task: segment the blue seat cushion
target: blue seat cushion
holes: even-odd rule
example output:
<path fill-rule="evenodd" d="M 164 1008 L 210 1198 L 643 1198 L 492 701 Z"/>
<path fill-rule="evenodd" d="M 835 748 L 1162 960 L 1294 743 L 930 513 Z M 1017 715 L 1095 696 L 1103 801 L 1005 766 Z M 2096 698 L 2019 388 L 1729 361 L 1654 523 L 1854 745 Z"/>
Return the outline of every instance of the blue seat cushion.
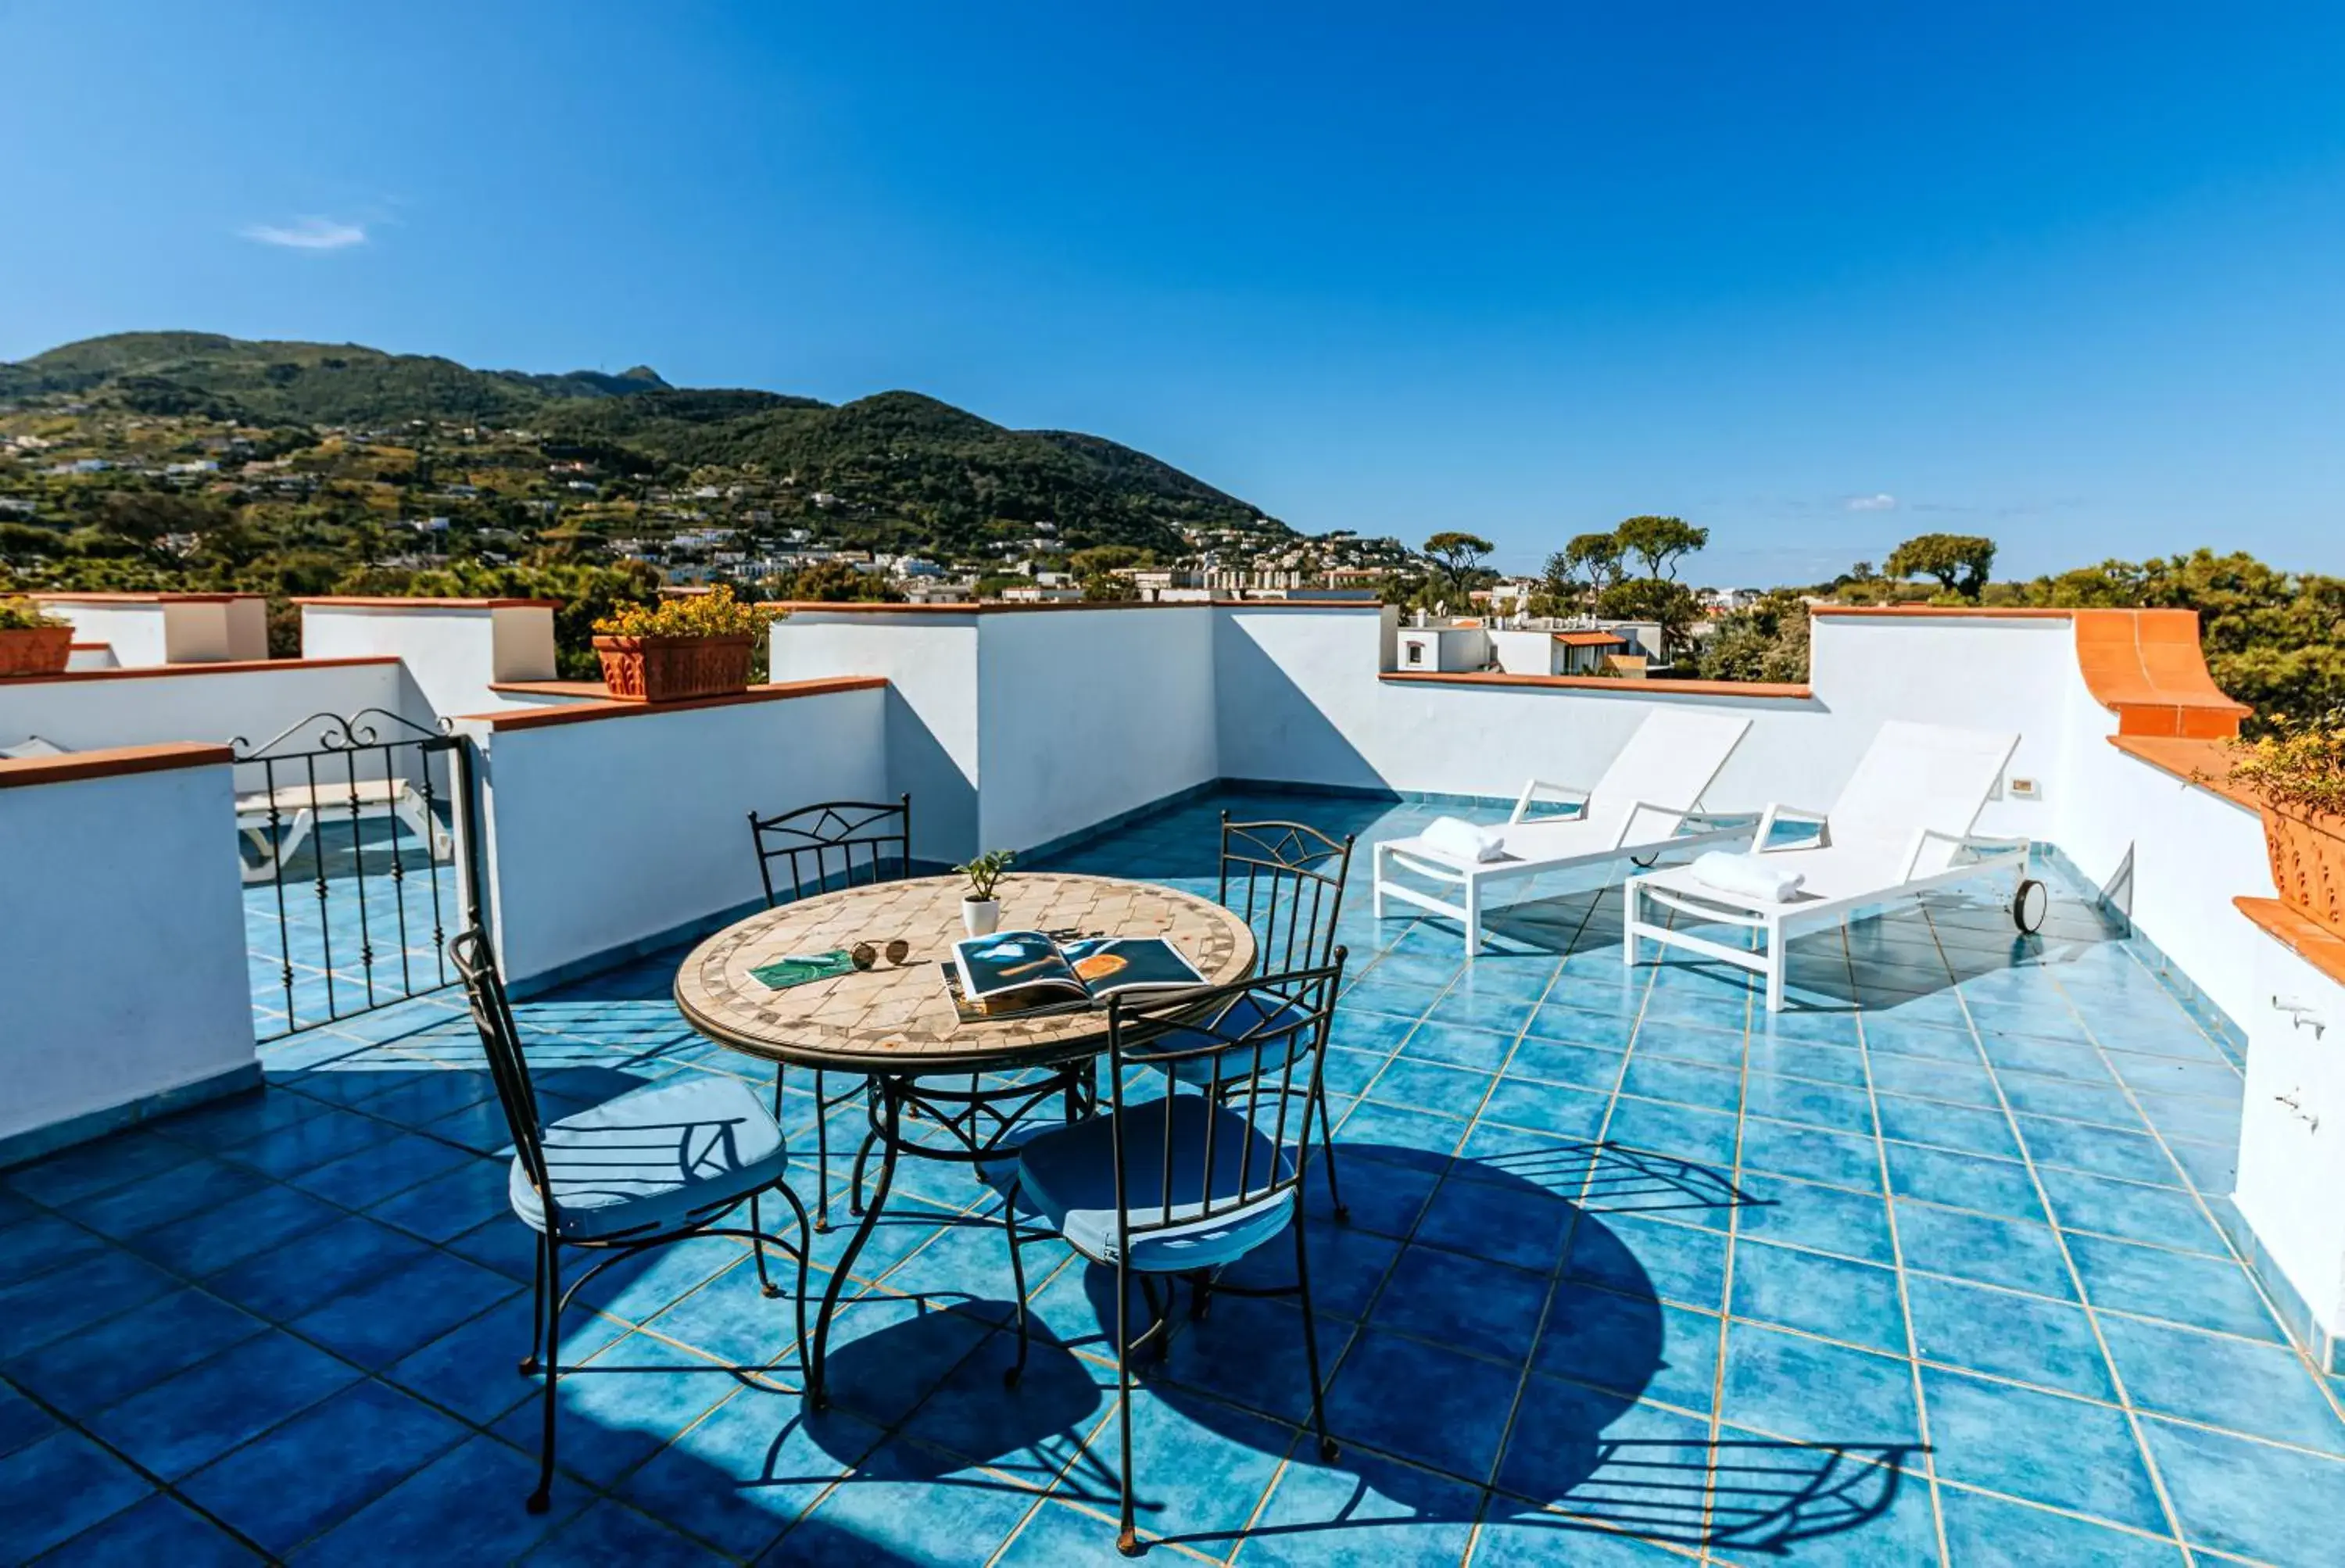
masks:
<path fill-rule="evenodd" d="M 548 1125 L 543 1140 L 558 1237 L 584 1241 L 678 1229 L 709 1218 L 780 1180 L 787 1158 L 783 1135 L 758 1095 L 736 1078 L 695 1074 L 687 1080 L 634 1090 Z M 515 1213 L 535 1230 L 547 1228 L 543 1207 L 521 1157 L 515 1155 L 509 1177 L 509 1197 Z"/>
<path fill-rule="evenodd" d="M 1292 1186 L 1241 1204 L 1236 1198 L 1294 1175 L 1294 1156 L 1240 1114 L 1194 1093 L 1172 1095 L 1169 1227 L 1167 1208 L 1167 1115 L 1162 1101 L 1128 1105 L 1122 1114 L 1125 1137 L 1126 1198 L 1133 1225 L 1152 1227 L 1132 1237 L 1131 1266 L 1143 1271 L 1173 1273 L 1229 1264 L 1279 1234 L 1291 1220 L 1294 1207 Z M 1118 1261 L 1113 1115 L 1036 1135 L 1019 1149 L 1020 1190 L 1078 1251 L 1102 1264 Z M 1213 1141 L 1212 1184 L 1206 1185 L 1207 1127 Z M 1215 1209 L 1204 1215 L 1209 1192 Z"/>
<path fill-rule="evenodd" d="M 1284 1068 L 1291 1055 L 1313 1044 L 1314 1013 L 1294 1002 L 1249 992 L 1241 993 L 1202 1028 L 1176 1030 L 1149 1044 L 1152 1050 L 1167 1054 L 1195 1050 L 1215 1041 L 1244 1042 L 1217 1054 L 1183 1056 L 1162 1064 L 1178 1082 L 1205 1087 L 1218 1082 L 1225 1091 L 1254 1082 L 1258 1061 L 1261 1090 L 1274 1094 L 1284 1082 Z M 1299 1070 L 1291 1087 L 1298 1091 L 1308 1088 L 1307 1074 Z"/>

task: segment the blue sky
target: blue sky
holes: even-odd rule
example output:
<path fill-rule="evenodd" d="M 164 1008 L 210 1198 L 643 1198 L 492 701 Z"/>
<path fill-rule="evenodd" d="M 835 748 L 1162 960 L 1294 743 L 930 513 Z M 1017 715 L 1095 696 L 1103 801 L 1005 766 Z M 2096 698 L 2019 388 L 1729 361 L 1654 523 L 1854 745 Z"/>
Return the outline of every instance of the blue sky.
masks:
<path fill-rule="evenodd" d="M 1933 529 L 1991 534 L 2015 573 L 2216 544 L 2301 567 L 2345 570 L 2345 7 L 1800 5 L 1331 6 L 181 6 L 0 2 L 9 64 L 0 128 L 10 163 L 0 245 L 0 359 L 107 331 L 168 327 L 360 342 L 533 371 L 648 363 L 677 383 L 760 386 L 838 400 L 908 386 L 1013 425 L 1082 428 L 1148 449 L 1308 530 L 1482 531 L 1525 570 L 1568 535 L 1641 511 L 1674 512 L 1714 529 L 1702 580 L 1807 580 Z"/>

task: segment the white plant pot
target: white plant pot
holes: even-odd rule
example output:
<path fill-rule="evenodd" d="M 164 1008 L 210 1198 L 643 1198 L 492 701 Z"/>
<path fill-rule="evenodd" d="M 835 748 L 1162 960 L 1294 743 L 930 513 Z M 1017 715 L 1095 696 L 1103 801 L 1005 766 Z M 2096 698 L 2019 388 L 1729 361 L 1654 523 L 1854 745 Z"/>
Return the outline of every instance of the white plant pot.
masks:
<path fill-rule="evenodd" d="M 993 933 L 998 930 L 1000 919 L 1000 902 L 998 899 L 988 900 L 964 899 L 961 906 L 965 930 L 969 936 L 980 936 Z"/>

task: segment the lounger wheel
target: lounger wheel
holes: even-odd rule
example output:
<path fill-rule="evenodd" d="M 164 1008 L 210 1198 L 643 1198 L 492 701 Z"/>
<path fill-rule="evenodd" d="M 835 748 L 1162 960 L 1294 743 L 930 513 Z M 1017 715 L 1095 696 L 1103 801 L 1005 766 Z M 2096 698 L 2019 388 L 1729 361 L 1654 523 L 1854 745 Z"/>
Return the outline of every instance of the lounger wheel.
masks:
<path fill-rule="evenodd" d="M 1656 864 L 1660 854 L 1657 851 L 1650 856 L 1629 856 L 1631 863 L 1641 870 L 1650 869 Z"/>
<path fill-rule="evenodd" d="M 2033 935 L 2040 929 L 2048 907 L 2048 891 L 2039 880 L 2029 878 L 2019 881 L 2011 908 L 2015 924 L 2021 934 Z"/>

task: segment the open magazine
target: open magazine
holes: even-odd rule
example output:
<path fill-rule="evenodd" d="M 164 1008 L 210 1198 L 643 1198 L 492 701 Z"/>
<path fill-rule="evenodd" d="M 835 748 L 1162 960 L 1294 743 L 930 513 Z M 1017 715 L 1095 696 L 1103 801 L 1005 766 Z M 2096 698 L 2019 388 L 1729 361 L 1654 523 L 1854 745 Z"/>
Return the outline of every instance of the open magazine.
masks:
<path fill-rule="evenodd" d="M 949 970 L 962 1010 L 971 1015 L 994 1017 L 1042 1011 L 1072 1010 L 1099 1003 L 1116 994 L 1132 992 L 1176 990 L 1204 985 L 1204 978 L 1172 942 L 1158 937 L 1093 937 L 1060 942 L 1044 932 L 1023 930 L 966 939 L 953 944 Z"/>

